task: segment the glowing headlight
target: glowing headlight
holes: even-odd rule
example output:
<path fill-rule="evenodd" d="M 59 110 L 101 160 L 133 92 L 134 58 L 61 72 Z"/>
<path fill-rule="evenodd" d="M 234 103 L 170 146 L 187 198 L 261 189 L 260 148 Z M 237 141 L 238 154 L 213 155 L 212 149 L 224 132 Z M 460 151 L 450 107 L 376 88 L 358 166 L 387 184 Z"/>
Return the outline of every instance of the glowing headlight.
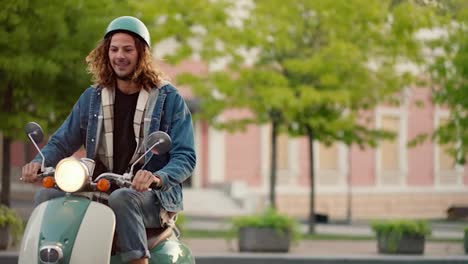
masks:
<path fill-rule="evenodd" d="M 56 183 L 63 191 L 68 192 L 75 192 L 82 188 L 85 182 L 88 175 L 86 166 L 78 160 L 72 157 L 68 157 L 60 161 L 56 167 L 55 176 Z"/>

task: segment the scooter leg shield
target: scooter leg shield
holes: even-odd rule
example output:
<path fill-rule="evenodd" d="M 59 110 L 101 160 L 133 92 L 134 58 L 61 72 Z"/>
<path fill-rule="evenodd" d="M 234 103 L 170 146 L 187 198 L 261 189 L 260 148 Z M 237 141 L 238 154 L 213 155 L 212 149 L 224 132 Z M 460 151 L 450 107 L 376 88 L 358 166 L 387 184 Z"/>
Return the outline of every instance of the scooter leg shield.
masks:
<path fill-rule="evenodd" d="M 115 216 L 113 212 L 109 207 L 99 203 L 91 202 L 85 215 L 84 215 L 82 223 L 76 237 L 75 243 L 70 260 L 70 264 L 93 263 L 110 263 L 110 258 L 114 233 L 115 227 Z"/>
<path fill-rule="evenodd" d="M 110 259 L 110 254 L 115 226 L 115 216 L 110 208 L 99 203 L 93 202 L 86 198 L 73 196 L 67 196 L 50 200 L 39 205 L 33 212 L 29 220 L 22 242 L 19 259 L 20 264 L 38 263 L 41 259 L 51 263 L 66 263 L 70 264 L 87 263 L 109 263 Z"/>
<path fill-rule="evenodd" d="M 39 229 L 40 230 L 48 202 L 44 202 L 35 208 L 31 214 L 24 232 L 20 247 L 18 263 L 23 264 L 38 263 L 38 250 L 40 235 Z"/>

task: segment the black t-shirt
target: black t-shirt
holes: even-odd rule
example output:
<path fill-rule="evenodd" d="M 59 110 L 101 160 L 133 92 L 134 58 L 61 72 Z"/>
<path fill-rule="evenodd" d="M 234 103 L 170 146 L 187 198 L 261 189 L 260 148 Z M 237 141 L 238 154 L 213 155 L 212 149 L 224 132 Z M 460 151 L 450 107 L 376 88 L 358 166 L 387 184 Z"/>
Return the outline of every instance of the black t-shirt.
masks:
<path fill-rule="evenodd" d="M 136 145 L 133 121 L 139 93 L 127 94 L 122 93 L 119 89 L 115 88 L 114 115 L 113 147 L 113 173 L 123 174 L 129 166 L 129 163 L 135 151 Z"/>

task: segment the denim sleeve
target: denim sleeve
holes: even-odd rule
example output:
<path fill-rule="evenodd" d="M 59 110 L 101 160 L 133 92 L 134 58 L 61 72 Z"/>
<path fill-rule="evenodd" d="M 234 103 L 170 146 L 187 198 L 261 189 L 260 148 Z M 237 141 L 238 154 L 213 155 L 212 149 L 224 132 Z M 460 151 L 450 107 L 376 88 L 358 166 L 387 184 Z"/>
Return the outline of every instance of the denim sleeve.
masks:
<path fill-rule="evenodd" d="M 172 147 L 169 153 L 170 155 L 170 161 L 161 169 L 154 173 L 161 177 L 163 184 L 160 191 L 166 191 L 176 185 L 180 184 L 185 180 L 192 175 L 196 162 L 196 156 L 194 146 L 194 138 L 192 120 L 191 114 L 185 102 L 181 96 L 177 93 L 174 106 L 174 113 L 171 125 L 170 135 L 172 140 Z"/>
<path fill-rule="evenodd" d="M 83 94 L 75 104 L 71 112 L 63 123 L 51 137 L 46 145 L 41 150 L 45 158 L 45 166 L 50 166 L 55 167 L 60 160 L 73 154 L 85 143 L 83 142 L 84 136 L 82 131 L 80 128 L 80 117 L 83 106 Z M 39 154 L 31 161 L 40 163 L 42 162 L 42 158 Z"/>

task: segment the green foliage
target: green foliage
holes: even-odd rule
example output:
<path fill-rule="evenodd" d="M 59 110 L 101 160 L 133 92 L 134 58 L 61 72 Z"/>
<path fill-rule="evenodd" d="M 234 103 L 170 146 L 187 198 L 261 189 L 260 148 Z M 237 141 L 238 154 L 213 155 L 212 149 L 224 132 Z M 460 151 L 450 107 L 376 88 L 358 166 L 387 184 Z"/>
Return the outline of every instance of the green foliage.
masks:
<path fill-rule="evenodd" d="M 449 120 L 437 128 L 433 135 L 434 140 L 441 145 L 447 144 L 452 146 L 449 151 L 459 164 L 465 164 L 468 156 L 468 99 L 468 87 L 466 81 L 468 77 L 468 68 L 466 63 L 468 56 L 468 29 L 466 26 L 468 22 L 467 2 L 462 0 L 449 0 L 445 1 L 439 1 L 438 12 L 440 20 L 436 27 L 439 31 L 443 31 L 443 35 L 424 41 L 429 52 L 431 60 L 428 61 L 428 67 L 431 79 L 431 86 L 434 87 L 433 92 L 433 101 L 442 108 L 450 110 Z"/>
<path fill-rule="evenodd" d="M 427 221 L 419 220 L 392 220 L 388 221 L 374 221 L 371 225 L 373 231 L 378 235 L 386 235 L 391 233 L 394 234 L 403 235 L 403 234 L 407 235 L 426 236 L 431 234 L 431 229 Z"/>
<path fill-rule="evenodd" d="M 226 21 L 214 21 L 204 39 L 211 39 L 204 44 L 220 42 L 224 45 L 201 45 L 207 52 L 202 52 L 203 58 L 212 61 L 213 51 L 217 51 L 214 58 L 229 58 L 226 68 L 206 76 L 177 78 L 180 83 L 192 86 L 195 94 L 201 99 L 200 112 L 194 117 L 208 120 L 212 126 L 224 128 L 230 131 L 245 129 L 247 125 L 271 123 L 281 132 L 294 136 L 306 136 L 312 141 L 319 141 L 328 144 L 339 141 L 349 145 L 356 144 L 363 148 L 368 146 L 375 147 L 379 140 L 392 138 L 394 133 L 380 129 L 362 120 L 362 116 L 371 112 L 378 106 L 386 103 L 394 105 L 404 100 L 402 91 L 416 79 L 411 71 L 398 71 L 399 65 L 410 62 L 419 66 L 424 62 L 421 43 L 413 37 L 419 29 L 431 26 L 435 15 L 433 8 L 414 1 L 373 1 L 351 0 L 344 1 L 324 0 L 311 1 L 307 0 L 286 1 L 280 0 L 261 0 L 242 7 L 243 16 L 240 23 L 234 26 Z M 250 114 L 232 118 L 217 118 L 230 109 L 245 110 Z M 275 162 L 272 158 L 271 183 L 274 183 Z M 228 2 L 232 4 L 229 10 L 236 10 L 237 1 Z M 312 162 L 310 172 L 314 171 Z M 274 196 L 270 202 L 274 205 Z M 273 157 L 276 150 L 272 149 Z"/>
<path fill-rule="evenodd" d="M 425 237 L 431 234 L 431 229 L 426 221 L 420 220 L 392 220 L 390 221 L 374 221 L 371 225 L 372 229 L 376 234 L 378 239 L 382 239 L 386 240 L 386 244 L 388 248 L 386 248 L 387 252 L 396 253 L 398 249 L 398 244 L 403 236 L 420 237 Z"/>
<path fill-rule="evenodd" d="M 14 244 L 15 243 L 21 238 L 23 232 L 24 226 L 24 224 L 22 218 L 12 209 L 4 205 L 0 205 L 0 227 L 5 227 L 5 226 L 9 227 L 11 236 L 12 236 Z"/>
<path fill-rule="evenodd" d="M 315 139 L 326 143 L 341 141 L 347 144 L 355 143 L 361 146 L 375 146 L 378 139 L 391 138 L 392 133 L 380 130 L 360 120 L 361 113 L 371 111 L 380 103 L 401 101 L 400 91 L 414 79 L 410 72 L 400 72 L 396 70 L 398 64 L 409 61 L 420 65 L 422 56 L 420 43 L 413 38 L 415 31 L 432 23 L 433 9 L 410 1 L 312 1 L 291 1 L 267 0 L 255 2 L 253 7 L 246 7 L 244 11 L 251 13 L 243 21 L 243 27 L 233 27 L 224 21 L 224 26 L 228 28 L 231 36 L 225 39 L 215 28 L 204 38 L 216 38 L 224 43 L 224 55 L 233 58 L 225 71 L 201 77 L 181 76 L 178 81 L 192 86 L 196 95 L 201 98 L 201 111 L 195 116 L 208 120 L 212 125 L 231 130 L 244 129 L 246 125 L 268 123 L 275 120 L 280 126 L 280 131 L 299 136 L 307 135 L 308 131 L 313 131 Z M 228 109 L 247 109 L 251 114 L 238 119 L 223 119 L 215 118 Z M 241 57 L 240 49 L 259 52 L 248 66 L 245 59 L 253 59 L 248 55 Z M 203 47 L 210 50 L 216 49 L 213 45 Z"/>
<path fill-rule="evenodd" d="M 243 216 L 234 218 L 231 222 L 231 235 L 236 235 L 241 227 L 256 227 L 261 228 L 265 227 L 272 228 L 278 232 L 282 233 L 288 231 L 291 236 L 292 241 L 298 241 L 301 237 L 299 229 L 299 225 L 297 221 L 290 217 L 279 213 L 274 209 L 268 208 L 262 214 Z"/>
<path fill-rule="evenodd" d="M 184 214 L 180 213 L 177 215 L 176 225 L 179 230 L 181 233 L 182 236 L 184 234 L 186 230 L 187 218 Z"/>
<path fill-rule="evenodd" d="M 200 42 L 199 46 L 206 47 L 214 47 L 217 38 L 229 37 L 229 31 L 226 31 L 223 22 L 226 21 L 228 14 L 224 11 L 227 8 L 226 1 L 220 1 L 200 0 L 196 1 L 188 0 L 180 0 L 176 1 L 168 0 L 158 0 L 156 5 L 154 0 L 140 0 L 136 1 L 131 1 L 130 5 L 133 9 L 138 10 L 142 20 L 148 27 L 154 43 L 160 42 L 168 38 L 174 38 L 177 42 L 176 52 L 164 56 L 165 61 L 175 64 L 184 59 L 191 57 L 192 53 L 203 53 L 203 57 L 213 57 L 220 53 L 215 49 L 203 49 L 195 48 L 190 44 L 195 39 Z M 158 50 L 154 52 L 159 58 Z"/>
<path fill-rule="evenodd" d="M 86 72 L 85 57 L 102 37 L 107 25 L 119 12 L 124 10 L 128 14 L 129 9 L 124 1 L 84 0 L 77 1 L 71 0 L 49 0 L 46 5 L 43 1 L 35 0 L 24 0 L 20 1 L 7 1 L 3 3 L 0 12 L 0 91 L 1 96 L 0 105 L 0 119 L 5 121 L 0 124 L 0 130 L 7 136 L 15 138 L 24 137 L 22 130 L 26 123 L 33 120 L 42 124 L 46 131 L 53 131 L 66 117 L 80 94 L 91 84 L 90 77 Z"/>

